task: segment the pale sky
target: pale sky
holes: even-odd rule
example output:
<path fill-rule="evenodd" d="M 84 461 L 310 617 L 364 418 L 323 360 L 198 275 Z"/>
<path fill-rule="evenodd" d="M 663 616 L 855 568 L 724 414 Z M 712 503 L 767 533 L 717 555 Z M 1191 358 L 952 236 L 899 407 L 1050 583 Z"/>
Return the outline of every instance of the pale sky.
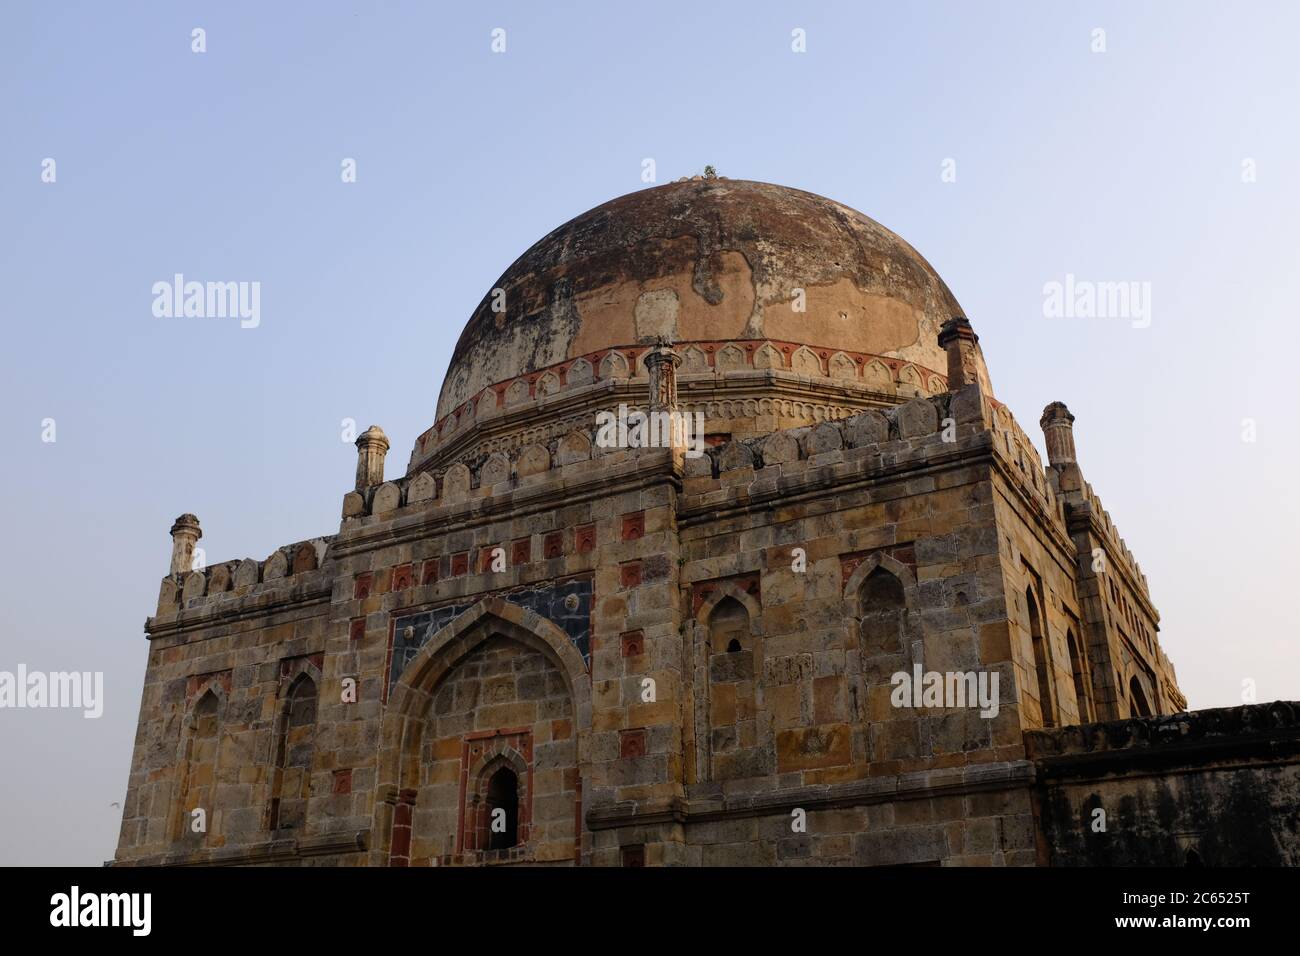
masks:
<path fill-rule="evenodd" d="M 1192 708 L 1237 705 L 1250 679 L 1260 700 L 1300 698 L 1297 628 L 1289 612 L 1300 511 L 1290 485 L 1299 471 L 1293 390 L 1300 277 L 1300 67 L 1293 51 L 1300 15 L 1296 3 L 677 3 L 59 3 L 10 0 L 0 11 L 0 272 L 5 346 L 0 352 L 6 518 L 0 670 L 103 672 L 103 716 L 91 721 L 70 710 L 0 710 L 6 786 L 0 788 L 0 863 L 101 863 L 114 853 L 148 648 L 142 630 L 168 566 L 170 522 L 186 510 L 201 517 L 208 562 L 267 555 L 279 545 L 337 531 L 341 497 L 352 485 L 356 449 L 339 439 L 342 419 L 381 424 L 393 442 L 388 475 L 400 474 L 416 436 L 432 423 L 440 381 L 463 322 L 500 273 L 538 237 L 592 206 L 641 187 L 642 160 L 654 158 L 659 183 L 703 171 L 800 187 L 852 206 L 901 234 L 943 275 L 980 335 L 996 392 L 1042 449 L 1037 417 L 1050 400 L 1070 405 L 1082 468 L 1148 576 L 1165 647 Z M 179 272 L 194 278 L 261 282 L 261 325 L 154 318 L 151 287 Z M 1119 318 L 1045 318 L 1043 286 L 1066 279 L 1150 283 L 1150 326 Z M 357 182 L 341 183 L 341 162 L 356 160 Z M 206 53 L 191 52 L 193 28 L 206 30 Z M 491 52 L 491 30 L 505 29 L 506 52 Z M 791 50 L 794 29 L 806 31 L 806 53 Z M 44 160 L 54 159 L 55 182 L 42 182 Z"/>

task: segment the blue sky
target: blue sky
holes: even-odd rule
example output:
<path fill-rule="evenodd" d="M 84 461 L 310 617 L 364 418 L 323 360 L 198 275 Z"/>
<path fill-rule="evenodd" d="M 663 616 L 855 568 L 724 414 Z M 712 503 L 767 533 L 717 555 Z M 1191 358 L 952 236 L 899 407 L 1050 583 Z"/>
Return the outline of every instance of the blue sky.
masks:
<path fill-rule="evenodd" d="M 1034 437 L 1043 405 L 1061 399 L 1074 411 L 1081 465 L 1146 572 L 1163 619 L 1161 638 L 1193 708 L 1239 704 L 1243 679 L 1256 680 L 1259 700 L 1300 697 L 1296 626 L 1288 611 L 1300 514 L 1292 489 L 1300 430 L 1291 407 L 1300 252 L 1300 71 L 1292 49 L 1300 18 L 1295 3 L 477 3 L 10 3 L 0 13 L 0 387 L 6 450 L 0 492 L 9 505 L 1 564 L 0 669 L 104 671 L 106 703 L 99 721 L 68 711 L 0 711 L 9 785 L 0 789 L 0 862 L 99 863 L 114 850 L 147 650 L 142 630 L 168 562 L 170 522 L 184 510 L 200 515 L 209 561 L 265 556 L 279 544 L 333 532 L 356 462 L 339 422 L 380 423 L 393 441 L 389 475 L 400 473 L 416 436 L 431 423 L 440 380 L 463 322 L 500 273 L 537 238 L 591 206 L 641 187 L 642 159 L 654 158 L 660 182 L 703 171 L 800 187 L 857 208 L 904 236 L 943 274 L 981 336 L 996 392 Z M 178 272 L 194 278 L 261 282 L 261 324 L 154 318 L 150 288 Z M 1045 319 L 1042 286 L 1065 278 L 1151 283 L 1151 327 L 1119 319 Z M 357 160 L 357 183 L 340 182 L 343 159 Z M 494 27 L 506 29 L 506 53 L 489 50 Z M 193 28 L 206 29 L 207 52 L 191 52 Z M 793 29 L 806 30 L 807 53 L 791 52 Z M 57 442 L 41 442 L 43 419 L 55 418 Z M 43 159 L 56 160 L 56 182 L 41 182 Z M 941 181 L 943 160 L 956 160 L 956 182 Z"/>

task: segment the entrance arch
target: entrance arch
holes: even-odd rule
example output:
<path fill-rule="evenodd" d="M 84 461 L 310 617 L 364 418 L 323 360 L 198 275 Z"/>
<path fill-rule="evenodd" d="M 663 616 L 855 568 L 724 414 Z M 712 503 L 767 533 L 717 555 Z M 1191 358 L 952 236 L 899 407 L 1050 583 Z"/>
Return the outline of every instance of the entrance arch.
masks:
<path fill-rule="evenodd" d="M 484 645 L 500 646 L 500 638 L 544 657 L 551 672 L 562 676 L 572 713 L 574 757 L 577 768 L 584 766 L 591 723 L 591 685 L 584 659 L 565 633 L 541 615 L 500 598 L 488 598 L 474 605 L 435 634 L 419 651 L 392 686 L 382 723 L 377 774 L 378 784 L 372 831 L 377 837 L 371 851 L 372 865 L 405 865 L 410 862 L 417 795 L 422 785 L 423 760 L 433 741 L 428 731 L 438 690 L 470 654 L 486 651 Z M 511 747 L 531 746 L 518 728 L 480 729 L 464 735 L 466 754 L 483 754 L 483 745 L 494 748 L 492 737 Z M 526 767 L 511 765 L 519 796 L 527 793 L 531 776 Z M 528 803 L 517 808 L 517 833 L 520 844 L 527 840 Z M 474 826 L 476 813 L 486 805 L 482 802 L 477 806 L 461 806 L 461 817 Z M 469 779 L 462 782 L 462 801 L 478 795 L 486 800 L 490 777 L 480 779 L 485 789 L 481 794 L 464 792 Z M 578 778 L 575 799 L 581 804 L 581 777 Z"/>

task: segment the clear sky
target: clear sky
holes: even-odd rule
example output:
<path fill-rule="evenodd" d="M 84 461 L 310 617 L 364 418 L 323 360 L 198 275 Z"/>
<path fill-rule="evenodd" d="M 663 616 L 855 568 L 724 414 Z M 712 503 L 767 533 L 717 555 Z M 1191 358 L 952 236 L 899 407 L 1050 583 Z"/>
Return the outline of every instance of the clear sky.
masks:
<path fill-rule="evenodd" d="M 981 336 L 995 391 L 1042 447 L 1037 417 L 1052 399 L 1071 406 L 1082 467 L 1147 574 L 1162 621 L 1160 636 L 1192 708 L 1236 705 L 1249 678 L 1260 700 L 1300 698 L 1300 654 L 1289 600 L 1296 576 L 1298 440 L 1295 400 L 1300 202 L 1300 4 L 1280 3 L 513 3 L 6 2 L 0 12 L 0 416 L 3 426 L 0 669 L 103 671 L 104 716 L 64 710 L 0 710 L 0 863 L 100 863 L 114 853 L 147 653 L 142 627 L 168 566 L 171 520 L 189 510 L 201 518 L 208 561 L 267 556 L 278 545 L 336 531 L 342 495 L 352 487 L 356 449 L 339 439 L 342 419 L 381 424 L 393 441 L 388 474 L 400 474 L 416 436 L 432 423 L 438 388 L 462 323 L 501 272 L 537 238 L 593 205 L 641 187 L 642 159 L 655 159 L 659 183 L 703 171 L 800 187 L 853 206 L 901 234 L 943 275 Z M 179 272 L 194 279 L 261 282 L 260 324 L 154 317 L 152 285 Z M 1150 283 L 1150 320 L 1044 316 L 1044 284 L 1065 279 Z M 191 52 L 193 28 L 206 30 L 206 53 Z M 341 182 L 343 159 L 356 160 L 357 182 Z M 792 51 L 792 30 L 806 30 L 806 53 Z M 505 53 L 490 50 L 496 27 L 505 29 Z M 55 160 L 55 182 L 42 182 L 43 160 Z M 55 442 L 42 441 L 44 419 L 55 419 Z"/>

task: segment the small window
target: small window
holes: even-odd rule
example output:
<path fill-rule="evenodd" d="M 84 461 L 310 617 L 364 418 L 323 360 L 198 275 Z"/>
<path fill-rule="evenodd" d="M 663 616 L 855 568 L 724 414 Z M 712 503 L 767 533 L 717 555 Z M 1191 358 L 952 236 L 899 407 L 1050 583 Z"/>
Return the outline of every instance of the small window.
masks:
<path fill-rule="evenodd" d="M 728 596 L 718 603 L 710 615 L 708 623 L 713 654 L 739 652 L 745 650 L 750 634 L 749 614 L 745 607 L 733 597 Z"/>
<path fill-rule="evenodd" d="M 488 850 L 502 850 L 512 848 L 518 844 L 518 777 L 509 767 L 500 767 L 489 781 L 487 802 Z"/>

